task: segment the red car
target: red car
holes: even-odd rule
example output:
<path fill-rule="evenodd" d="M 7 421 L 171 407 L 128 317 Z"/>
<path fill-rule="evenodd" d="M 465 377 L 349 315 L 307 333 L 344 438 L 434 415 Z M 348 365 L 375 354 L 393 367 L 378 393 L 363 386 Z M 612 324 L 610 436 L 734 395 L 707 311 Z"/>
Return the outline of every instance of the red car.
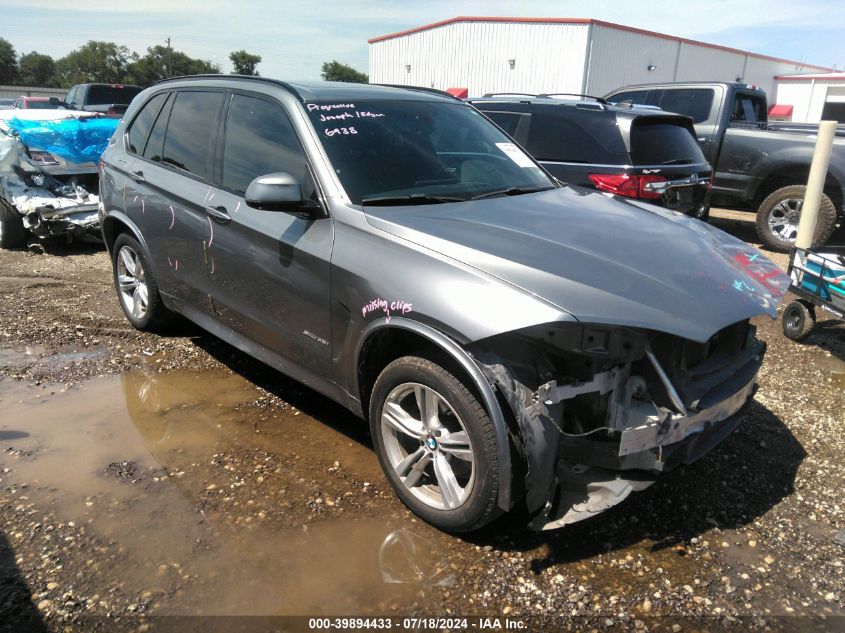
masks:
<path fill-rule="evenodd" d="M 13 108 L 20 109 L 57 109 L 60 102 L 55 98 L 32 96 L 21 96 L 15 100 Z"/>

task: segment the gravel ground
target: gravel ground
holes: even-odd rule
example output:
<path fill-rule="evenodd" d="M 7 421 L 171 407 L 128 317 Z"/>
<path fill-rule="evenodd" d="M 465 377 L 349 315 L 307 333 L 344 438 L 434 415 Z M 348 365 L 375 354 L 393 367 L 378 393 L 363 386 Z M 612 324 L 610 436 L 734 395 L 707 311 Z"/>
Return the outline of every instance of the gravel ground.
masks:
<path fill-rule="evenodd" d="M 519 510 L 481 531 L 461 538 L 446 536 L 417 521 L 394 497 L 380 471 L 363 424 L 328 401 L 188 324 L 167 338 L 135 332 L 123 317 L 113 290 L 107 253 L 94 246 L 55 243 L 41 253 L 0 250 L 0 631 L 160 630 L 166 620 L 155 616 L 320 614 L 325 615 L 470 615 L 513 618 L 533 629 L 743 630 L 845 630 L 845 470 L 845 323 L 824 317 L 803 345 L 786 340 L 778 322 L 757 322 L 769 348 L 758 391 L 736 432 L 707 457 L 672 474 L 595 519 L 549 533 L 528 533 Z M 750 242 L 754 232 L 743 217 L 725 216 L 713 222 Z M 180 630 L 211 630 L 214 620 L 170 620 Z M 786 257 L 768 254 L 783 266 Z"/>

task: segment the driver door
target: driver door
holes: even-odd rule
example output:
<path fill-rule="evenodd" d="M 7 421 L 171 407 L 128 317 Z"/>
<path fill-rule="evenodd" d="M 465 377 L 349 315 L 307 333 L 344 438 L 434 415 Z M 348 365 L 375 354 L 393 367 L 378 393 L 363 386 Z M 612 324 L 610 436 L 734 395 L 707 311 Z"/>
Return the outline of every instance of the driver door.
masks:
<path fill-rule="evenodd" d="M 244 197 L 247 186 L 256 177 L 276 172 L 288 172 L 302 185 L 304 199 L 317 200 L 316 190 L 303 149 L 285 109 L 277 102 L 261 95 L 234 93 L 229 98 L 216 183 L 206 196 L 205 205 L 210 236 L 207 247 L 207 265 L 211 280 L 211 296 L 215 313 L 224 324 L 246 337 L 313 372 L 326 373 L 331 357 L 329 308 L 330 292 L 330 263 L 333 240 L 332 218 L 311 219 L 288 212 L 249 208 Z"/>

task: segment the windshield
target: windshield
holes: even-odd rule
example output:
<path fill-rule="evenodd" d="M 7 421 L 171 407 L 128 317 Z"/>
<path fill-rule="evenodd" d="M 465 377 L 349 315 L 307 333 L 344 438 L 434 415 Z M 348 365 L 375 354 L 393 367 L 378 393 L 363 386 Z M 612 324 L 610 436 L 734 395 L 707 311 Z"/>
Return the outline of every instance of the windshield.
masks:
<path fill-rule="evenodd" d="M 528 155 L 474 109 L 461 103 L 401 100 L 357 100 L 353 102 L 336 102 L 322 101 L 306 103 L 305 107 L 338 176 L 351 201 L 356 204 L 372 202 L 402 204 L 402 198 L 431 202 L 466 200 L 485 195 L 510 195 L 555 187 L 553 183 Z"/>

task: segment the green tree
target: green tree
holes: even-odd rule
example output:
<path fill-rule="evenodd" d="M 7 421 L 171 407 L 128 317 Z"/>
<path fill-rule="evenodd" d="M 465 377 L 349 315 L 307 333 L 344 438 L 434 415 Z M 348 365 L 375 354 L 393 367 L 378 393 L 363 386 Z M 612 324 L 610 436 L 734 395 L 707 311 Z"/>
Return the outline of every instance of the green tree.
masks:
<path fill-rule="evenodd" d="M 0 85 L 8 85 L 14 83 L 17 77 L 17 59 L 15 50 L 11 43 L 4 38 L 0 38 Z"/>
<path fill-rule="evenodd" d="M 369 79 L 367 74 L 358 71 L 348 65 L 333 60 L 329 62 L 322 63 L 321 74 L 322 78 L 327 81 L 336 81 L 356 83 L 368 83 Z"/>
<path fill-rule="evenodd" d="M 203 74 L 218 74 L 222 71 L 218 65 L 206 60 L 193 58 L 180 51 L 173 50 L 161 45 L 156 45 L 147 49 L 147 54 L 142 57 L 135 54 L 134 59 L 127 67 L 127 82 L 143 86 L 147 86 L 160 80 L 175 76 Z"/>
<path fill-rule="evenodd" d="M 100 83 L 120 83 L 124 82 L 130 55 L 129 48 L 112 42 L 96 41 L 89 42 L 60 59 L 56 63 L 56 73 L 60 83 L 66 87 L 79 83 L 95 82 Z"/>
<path fill-rule="evenodd" d="M 27 54 L 22 55 L 18 64 L 18 84 L 26 86 L 39 86 L 50 87 L 56 85 L 55 75 L 56 69 L 56 64 L 51 56 L 33 51 Z"/>
<path fill-rule="evenodd" d="M 256 76 L 260 76 L 256 70 L 256 66 L 261 62 L 262 58 L 260 55 L 247 53 L 245 50 L 231 52 L 229 56 L 234 68 L 233 74 Z"/>

